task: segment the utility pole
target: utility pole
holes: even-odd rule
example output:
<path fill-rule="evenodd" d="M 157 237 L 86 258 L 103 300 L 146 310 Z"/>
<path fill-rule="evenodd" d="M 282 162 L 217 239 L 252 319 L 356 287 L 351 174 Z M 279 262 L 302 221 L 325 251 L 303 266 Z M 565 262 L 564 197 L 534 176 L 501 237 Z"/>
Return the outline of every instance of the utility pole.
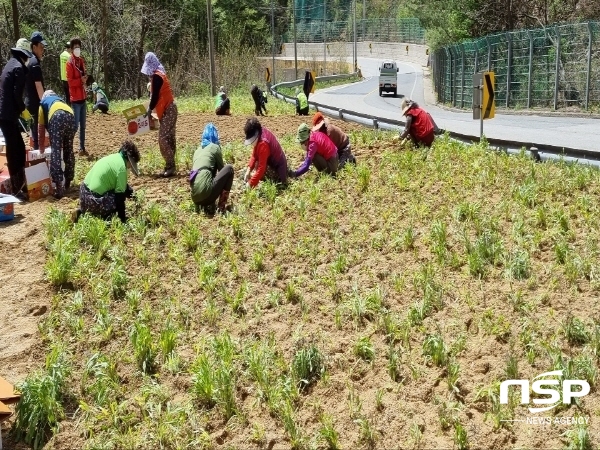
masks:
<path fill-rule="evenodd" d="M 362 40 L 365 41 L 366 27 L 366 0 L 363 0 L 363 10 L 362 33 Z"/>
<path fill-rule="evenodd" d="M 296 0 L 293 0 L 293 11 L 292 9 L 293 15 L 292 13 L 293 19 L 293 27 L 294 49 L 294 60 L 295 74 L 294 79 L 295 81 L 298 77 L 298 68 L 297 47 L 297 31 L 295 5 Z"/>
<path fill-rule="evenodd" d="M 211 95 L 214 97 L 216 94 L 216 85 L 215 62 L 215 56 L 213 28 L 212 5 L 212 0 L 207 0 L 207 14 L 208 26 L 209 48 L 210 69 L 211 83 Z"/>
<path fill-rule="evenodd" d="M 271 0 L 271 17 L 272 39 L 272 75 L 271 80 L 272 84 L 275 84 L 275 40 L 274 19 L 274 2 L 275 1 Z"/>
<path fill-rule="evenodd" d="M 353 8 L 353 24 L 354 44 L 354 71 L 357 71 L 357 34 L 356 13 L 356 0 L 354 0 L 353 3 L 354 7 Z"/>
<path fill-rule="evenodd" d="M 327 70 L 326 67 L 327 60 L 326 29 L 326 0 L 323 0 L 323 40 L 324 48 L 323 46 L 324 54 L 324 58 L 323 63 L 324 69 L 323 75 L 326 75 Z"/>

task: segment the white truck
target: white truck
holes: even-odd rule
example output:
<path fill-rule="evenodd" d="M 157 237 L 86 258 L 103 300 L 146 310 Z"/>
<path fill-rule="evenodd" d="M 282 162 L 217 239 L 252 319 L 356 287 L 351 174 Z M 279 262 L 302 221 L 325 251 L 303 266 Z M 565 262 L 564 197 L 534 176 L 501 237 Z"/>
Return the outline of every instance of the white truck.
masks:
<path fill-rule="evenodd" d="M 392 92 L 394 96 L 397 96 L 397 78 L 398 68 L 396 62 L 391 60 L 384 60 L 379 67 L 379 96 L 382 96 L 383 92 Z"/>

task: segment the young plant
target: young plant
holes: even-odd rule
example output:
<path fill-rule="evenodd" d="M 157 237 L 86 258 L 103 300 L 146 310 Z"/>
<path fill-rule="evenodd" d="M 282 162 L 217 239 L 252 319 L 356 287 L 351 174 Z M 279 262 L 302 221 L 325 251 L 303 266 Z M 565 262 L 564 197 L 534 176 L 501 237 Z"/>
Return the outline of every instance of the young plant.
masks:
<path fill-rule="evenodd" d="M 370 421 L 366 417 L 362 417 L 354 421 L 359 425 L 359 441 L 365 445 L 370 449 L 375 447 L 376 442 L 377 438 L 377 433 Z"/>
<path fill-rule="evenodd" d="M 153 373 L 155 365 L 155 361 L 157 353 L 155 345 L 152 339 L 152 333 L 146 324 L 136 321 L 133 326 L 130 333 L 130 338 L 134 349 L 134 353 L 139 369 L 144 373 L 149 374 Z"/>
<path fill-rule="evenodd" d="M 466 429 L 462 425 L 459 421 L 454 423 L 454 441 L 458 450 L 468 450 L 469 448 L 468 437 Z"/>
<path fill-rule="evenodd" d="M 423 345 L 423 354 L 430 359 L 436 366 L 440 367 L 445 365 L 447 360 L 448 354 L 447 348 L 445 344 L 441 335 L 437 334 L 430 335 L 426 335 Z"/>
<path fill-rule="evenodd" d="M 327 414 L 321 414 L 320 421 L 321 425 L 319 429 L 319 436 L 322 441 L 327 445 L 328 450 L 338 450 L 341 448 L 339 442 L 339 433 L 335 429 L 333 424 L 333 420 L 331 416 Z"/>
<path fill-rule="evenodd" d="M 374 353 L 374 349 L 370 339 L 368 336 L 363 336 L 358 340 L 354 346 L 354 354 L 365 361 L 370 362 L 374 359 L 375 354 Z"/>
<path fill-rule="evenodd" d="M 590 341 L 590 335 L 586 328 L 585 324 L 579 319 L 569 314 L 566 318 L 562 325 L 562 330 L 570 345 L 583 345 Z"/>
<path fill-rule="evenodd" d="M 298 350 L 294 356 L 291 367 L 291 371 L 300 389 L 303 390 L 307 389 L 307 388 L 321 377 L 325 370 L 324 359 L 318 348 L 313 344 L 311 344 Z"/>

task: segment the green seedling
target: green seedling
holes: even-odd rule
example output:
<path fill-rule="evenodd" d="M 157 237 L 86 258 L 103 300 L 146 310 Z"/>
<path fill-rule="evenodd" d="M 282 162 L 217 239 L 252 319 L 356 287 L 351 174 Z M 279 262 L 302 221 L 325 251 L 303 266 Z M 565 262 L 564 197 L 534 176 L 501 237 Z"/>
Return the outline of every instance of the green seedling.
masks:
<path fill-rule="evenodd" d="M 373 344 L 368 336 L 363 336 L 358 340 L 354 346 L 353 350 L 355 355 L 364 360 L 370 363 L 374 358 L 375 354 Z"/>

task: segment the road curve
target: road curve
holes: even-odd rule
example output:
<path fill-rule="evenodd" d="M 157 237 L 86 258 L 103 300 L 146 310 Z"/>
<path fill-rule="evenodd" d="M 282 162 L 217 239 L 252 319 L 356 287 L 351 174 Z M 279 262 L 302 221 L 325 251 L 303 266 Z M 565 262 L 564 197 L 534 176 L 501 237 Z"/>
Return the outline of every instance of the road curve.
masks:
<path fill-rule="evenodd" d="M 472 111 L 464 112 L 450 111 L 426 104 L 425 100 L 422 68 L 416 64 L 398 61 L 398 94 L 396 98 L 385 94 L 380 98 L 378 91 L 378 70 L 379 60 L 370 58 L 358 58 L 358 63 L 366 80 L 357 83 L 320 90 L 311 95 L 310 99 L 316 102 L 380 117 L 402 120 L 399 107 L 404 95 L 422 104 L 431 113 L 439 127 L 459 133 L 475 136 L 479 136 L 479 121 L 472 120 Z M 496 118 L 484 121 L 484 133 L 487 137 L 500 139 L 591 150 L 600 152 L 600 120 L 591 118 L 577 118 L 565 116 L 557 117 L 550 117 L 531 115 L 514 115 L 496 114 Z"/>

